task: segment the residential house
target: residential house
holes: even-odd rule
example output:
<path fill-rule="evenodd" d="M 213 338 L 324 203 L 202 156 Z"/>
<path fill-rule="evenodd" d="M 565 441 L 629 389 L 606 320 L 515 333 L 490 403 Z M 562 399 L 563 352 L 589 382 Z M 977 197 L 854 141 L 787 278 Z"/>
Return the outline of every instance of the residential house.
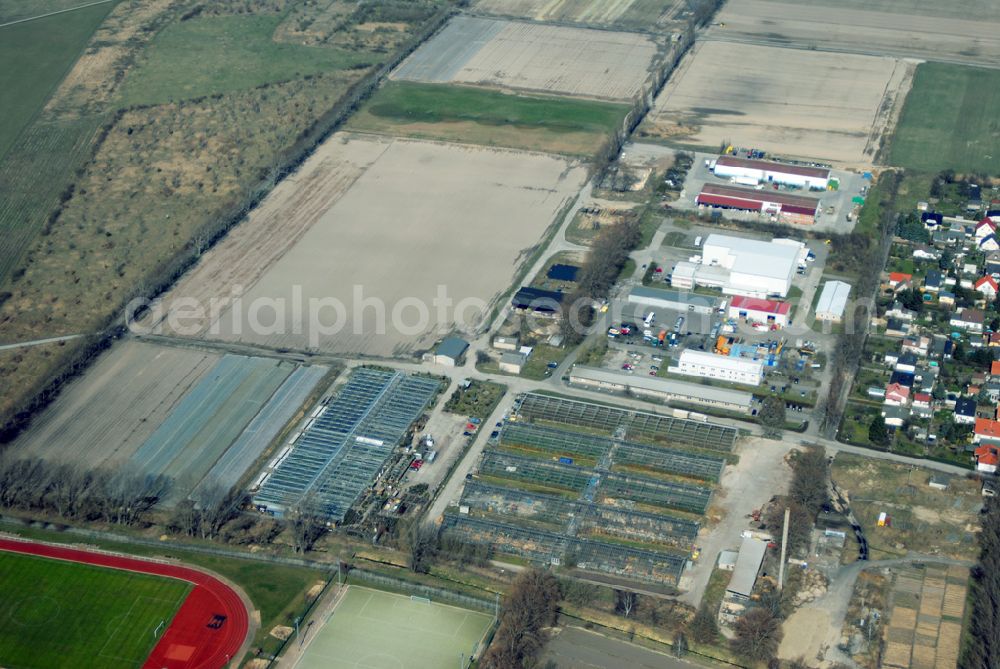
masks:
<path fill-rule="evenodd" d="M 966 308 L 958 311 L 952 316 L 949 322 L 951 326 L 971 332 L 979 333 L 983 332 L 984 320 L 983 312 L 979 310 Z"/>
<path fill-rule="evenodd" d="M 909 411 L 906 407 L 900 406 L 891 405 L 884 406 L 881 412 L 887 426 L 893 428 L 902 428 L 906 420 L 909 416 Z"/>
<path fill-rule="evenodd" d="M 976 421 L 976 402 L 974 398 L 961 398 L 956 400 L 953 415 L 953 419 L 955 423 L 973 425 Z"/>
<path fill-rule="evenodd" d="M 1000 379 L 1000 361 L 995 360 L 991 362 L 990 375 L 994 378 Z"/>
<path fill-rule="evenodd" d="M 522 371 L 527 361 L 527 357 L 524 353 L 518 352 L 504 352 L 499 359 L 499 368 L 501 371 L 513 374 L 520 374 Z"/>
<path fill-rule="evenodd" d="M 973 435 L 973 444 L 991 444 L 1000 445 L 1000 421 L 984 417 L 976 420 Z"/>
<path fill-rule="evenodd" d="M 991 402 L 995 403 L 1000 402 L 1000 380 L 991 379 L 985 383 L 983 387 L 989 397 Z"/>
<path fill-rule="evenodd" d="M 1000 464 L 1000 449 L 996 446 L 989 444 L 985 444 L 975 449 L 974 454 L 976 462 L 976 471 L 987 473 L 997 473 L 997 464 Z"/>
<path fill-rule="evenodd" d="M 906 351 L 900 355 L 894 366 L 895 371 L 914 373 L 916 372 L 917 357 L 912 351 Z"/>
<path fill-rule="evenodd" d="M 928 292 L 936 293 L 940 291 L 943 280 L 942 272 L 938 270 L 929 270 L 924 277 L 923 289 Z"/>
<path fill-rule="evenodd" d="M 889 337 L 902 337 L 906 335 L 910 327 L 908 324 L 897 318 L 889 318 L 887 321 L 885 335 Z"/>
<path fill-rule="evenodd" d="M 943 224 L 943 214 L 934 212 L 928 212 L 930 211 L 921 213 L 921 220 L 925 227 L 930 230 L 933 230 L 939 227 Z"/>
<path fill-rule="evenodd" d="M 912 373 L 897 371 L 893 371 L 890 377 L 889 383 L 904 386 L 907 388 L 912 388 L 915 381 L 915 375 Z"/>
<path fill-rule="evenodd" d="M 1000 254 L 990 254 L 985 261 L 984 272 L 994 277 L 995 278 L 1000 277 Z"/>
<path fill-rule="evenodd" d="M 867 388 L 867 396 L 877 399 L 884 399 L 886 392 L 884 388 L 874 386 Z"/>
<path fill-rule="evenodd" d="M 892 304 L 890 309 L 885 312 L 885 316 L 888 317 L 896 318 L 905 322 L 912 322 L 916 317 L 916 312 L 910 309 L 906 309 L 900 301 L 896 300 Z"/>
<path fill-rule="evenodd" d="M 921 418 L 928 419 L 933 416 L 932 401 L 932 397 L 929 393 L 921 392 L 917 392 L 912 394 L 911 409 L 912 414 Z"/>
<path fill-rule="evenodd" d="M 944 335 L 939 335 L 934 336 L 929 355 L 933 356 L 934 358 L 943 360 L 950 359 L 954 344 L 950 338 Z"/>
<path fill-rule="evenodd" d="M 899 359 L 900 353 L 891 351 L 884 354 L 884 363 L 887 367 L 894 368 Z"/>
<path fill-rule="evenodd" d="M 938 301 L 941 306 L 949 307 L 953 307 L 955 304 L 955 294 L 950 291 L 941 291 L 938 295 Z"/>
<path fill-rule="evenodd" d="M 940 258 L 940 253 L 926 246 L 922 246 L 914 249 L 911 256 L 916 260 L 925 261 L 938 261 Z"/>
<path fill-rule="evenodd" d="M 901 345 L 901 350 L 903 353 L 910 352 L 920 357 L 927 357 L 930 348 L 931 340 L 929 336 L 913 336 L 904 338 Z"/>
<path fill-rule="evenodd" d="M 910 287 L 913 278 L 912 274 L 897 272 L 890 272 L 888 279 L 889 286 L 897 292 Z"/>
<path fill-rule="evenodd" d="M 991 332 L 984 334 L 984 344 L 988 347 L 1000 347 L 1000 333 Z"/>
<path fill-rule="evenodd" d="M 975 225 L 974 230 L 975 239 L 980 240 L 985 237 L 996 232 L 997 226 L 990 218 L 983 218 L 980 222 Z"/>
<path fill-rule="evenodd" d="M 932 240 L 935 245 L 944 246 L 954 246 L 963 243 L 965 240 L 964 230 L 942 229 L 938 229 L 932 233 Z"/>
<path fill-rule="evenodd" d="M 885 393 L 884 404 L 892 406 L 904 406 L 909 403 L 910 393 L 910 388 L 896 383 L 891 383 L 886 386 Z"/>
<path fill-rule="evenodd" d="M 978 241 L 979 250 L 985 252 L 990 252 L 1000 250 L 1000 245 L 995 234 L 990 234 Z"/>

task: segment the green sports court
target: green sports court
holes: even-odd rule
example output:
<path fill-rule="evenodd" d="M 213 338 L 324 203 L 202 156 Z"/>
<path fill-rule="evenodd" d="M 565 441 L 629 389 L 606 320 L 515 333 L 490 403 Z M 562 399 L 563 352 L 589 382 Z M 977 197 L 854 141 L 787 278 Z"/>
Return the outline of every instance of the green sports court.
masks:
<path fill-rule="evenodd" d="M 351 585 L 347 590 L 327 621 L 316 630 L 303 655 L 295 665 L 296 669 L 445 669 L 451 667 L 468 667 L 470 656 L 477 651 L 493 622 L 491 615 L 417 598 Z"/>

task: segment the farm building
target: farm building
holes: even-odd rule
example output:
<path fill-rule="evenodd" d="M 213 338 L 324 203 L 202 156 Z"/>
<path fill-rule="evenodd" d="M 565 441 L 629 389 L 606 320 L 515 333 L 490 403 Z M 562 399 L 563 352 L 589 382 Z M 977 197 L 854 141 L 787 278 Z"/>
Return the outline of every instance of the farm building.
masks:
<path fill-rule="evenodd" d="M 628 303 L 656 309 L 664 309 L 674 311 L 689 311 L 700 314 L 710 314 L 716 309 L 716 302 L 712 297 L 708 296 L 682 292 L 642 287 L 634 287 L 628 297 Z"/>
<path fill-rule="evenodd" d="M 520 374 L 527 360 L 527 355 L 520 352 L 504 352 L 499 359 L 499 370 L 505 372 L 515 374 Z"/>
<path fill-rule="evenodd" d="M 851 288 L 850 284 L 839 281 L 826 281 L 816 307 L 816 318 L 820 320 L 838 322 L 842 320 L 845 312 L 849 295 Z"/>
<path fill-rule="evenodd" d="M 565 298 L 565 294 L 561 292 L 545 290 L 531 287 L 523 287 L 516 292 L 510 304 L 517 309 L 531 310 L 543 313 L 550 313 L 558 311 L 563 299 Z"/>
<path fill-rule="evenodd" d="M 666 378 L 624 374 L 620 371 L 575 365 L 570 374 L 570 383 L 617 392 L 628 391 L 638 396 L 643 396 L 665 401 L 677 401 L 714 407 L 749 414 L 753 397 L 751 393 L 725 389 L 694 383 L 689 383 Z"/>
<path fill-rule="evenodd" d="M 763 361 L 753 360 L 732 356 L 719 355 L 712 353 L 688 349 L 680 354 L 677 365 L 669 368 L 669 372 L 683 375 L 714 379 L 756 386 L 760 384 L 763 378 Z"/>
<path fill-rule="evenodd" d="M 705 240 L 702 252 L 702 264 L 722 267 L 730 271 L 730 280 L 722 289 L 726 293 L 759 297 L 765 297 L 769 295 L 786 296 L 790 288 L 804 248 L 801 243 L 782 243 L 775 241 L 767 242 L 711 233 Z"/>
<path fill-rule="evenodd" d="M 827 168 L 791 165 L 765 160 L 740 158 L 733 156 L 720 156 L 711 167 L 714 174 L 719 177 L 745 180 L 756 183 L 766 182 L 820 190 L 826 189 L 830 180 L 831 171 Z"/>
<path fill-rule="evenodd" d="M 671 274 L 670 283 L 672 287 L 684 290 L 691 290 L 698 286 L 723 289 L 730 282 L 730 271 L 722 267 L 705 265 L 682 260 L 676 264 Z"/>
<path fill-rule="evenodd" d="M 465 341 L 456 337 L 447 337 L 436 347 L 433 358 L 434 363 L 452 367 L 459 365 L 463 359 L 466 351 L 470 345 Z"/>
<path fill-rule="evenodd" d="M 742 542 L 730 582 L 727 587 L 726 596 L 740 600 L 749 600 L 766 552 L 767 543 L 759 539 L 749 537 L 745 537 Z"/>
<path fill-rule="evenodd" d="M 518 335 L 511 335 L 507 336 L 496 336 L 493 340 L 492 346 L 498 350 L 511 351 L 517 351 L 520 347 L 520 340 Z"/>
<path fill-rule="evenodd" d="M 799 222 L 813 222 L 820 211 L 820 202 L 817 198 L 780 192 L 769 189 L 757 189 L 724 184 L 705 183 L 695 200 L 699 206 L 757 212 L 773 216 L 781 216 Z"/>
<path fill-rule="evenodd" d="M 787 325 L 791 305 L 786 302 L 741 296 L 741 294 L 733 297 L 728 308 L 728 317 L 743 319 L 753 322 L 771 324 L 782 327 Z"/>

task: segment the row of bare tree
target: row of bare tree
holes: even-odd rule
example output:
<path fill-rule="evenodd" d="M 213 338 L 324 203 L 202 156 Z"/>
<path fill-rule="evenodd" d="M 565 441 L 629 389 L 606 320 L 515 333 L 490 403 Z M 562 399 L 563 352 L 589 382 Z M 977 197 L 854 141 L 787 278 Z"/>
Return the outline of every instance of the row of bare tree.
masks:
<path fill-rule="evenodd" d="M 513 669 L 532 666 L 543 648 L 546 640 L 543 630 L 555 624 L 561 595 L 558 580 L 550 573 L 534 568 L 520 572 L 503 601 L 498 627 L 492 642 L 480 659 L 479 665 L 480 669 Z"/>
<path fill-rule="evenodd" d="M 3 508 L 34 512 L 51 513 L 68 520 L 91 521 L 128 526 L 140 525 L 146 515 L 169 490 L 171 481 L 167 477 L 146 475 L 132 471 L 127 468 L 82 470 L 74 466 L 35 458 L 24 459 L 2 458 L 0 462 L 0 504 Z"/>

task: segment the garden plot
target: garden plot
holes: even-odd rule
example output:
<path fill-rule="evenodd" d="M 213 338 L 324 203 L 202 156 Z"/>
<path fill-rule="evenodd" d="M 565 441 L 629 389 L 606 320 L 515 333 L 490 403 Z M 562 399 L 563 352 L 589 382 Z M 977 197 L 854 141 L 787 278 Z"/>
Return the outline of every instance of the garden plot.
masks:
<path fill-rule="evenodd" d="M 908 88 L 915 65 L 889 58 L 839 54 L 710 41 L 698 44 L 664 88 L 639 133 L 645 136 L 715 149 L 725 143 L 761 148 L 771 153 L 855 165 L 872 163 L 883 136 Z"/>
<path fill-rule="evenodd" d="M 963 0 L 945 3 L 935 0 L 885 0 L 875 3 L 865 0 L 799 0 L 795 1 L 747 0 L 729 0 L 718 15 L 717 21 L 708 33 L 710 39 L 745 41 L 808 49 L 831 50 L 993 66 L 1000 66 L 1000 15 L 993 0 Z"/>
<path fill-rule="evenodd" d="M 280 237 L 283 225 L 295 226 L 296 211 L 310 208 L 309 200 L 319 200 L 320 217 L 282 257 L 269 265 L 242 298 L 241 307 L 228 310 L 202 331 L 213 337 L 280 347 L 377 356 L 405 355 L 426 349 L 457 323 L 477 328 L 484 309 L 500 297 L 559 212 L 583 184 L 586 169 L 563 159 L 537 154 L 434 143 L 366 137 L 349 139 L 342 148 L 348 155 L 378 150 L 378 158 L 333 205 L 323 187 L 299 190 L 287 198 L 288 217 L 276 217 L 271 234 Z M 213 294 L 226 295 L 233 287 L 224 283 L 212 286 Z M 452 301 L 452 306 L 439 311 L 441 294 Z M 339 145 L 345 139 L 339 134 L 328 141 Z M 225 241 L 218 256 L 228 257 Z M 304 170 L 324 169 L 323 165 L 309 165 Z M 206 267 L 206 277 L 216 273 Z"/>
<path fill-rule="evenodd" d="M 401 64 L 392 75 L 394 79 L 431 83 L 455 83 L 476 84 L 615 100 L 627 100 L 638 93 L 646 81 L 658 47 L 650 36 L 632 33 L 623 33 L 460 16 L 453 19 L 444 29 Z"/>

